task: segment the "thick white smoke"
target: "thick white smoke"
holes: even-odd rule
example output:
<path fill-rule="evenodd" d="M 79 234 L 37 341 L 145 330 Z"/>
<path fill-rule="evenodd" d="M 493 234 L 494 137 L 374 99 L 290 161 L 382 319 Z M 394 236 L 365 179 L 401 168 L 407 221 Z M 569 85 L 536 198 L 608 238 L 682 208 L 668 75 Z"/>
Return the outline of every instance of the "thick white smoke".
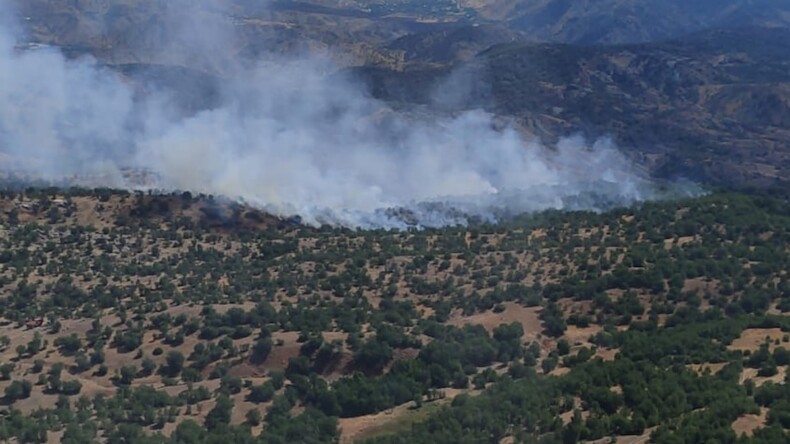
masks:
<path fill-rule="evenodd" d="M 332 69 L 326 62 L 308 58 L 233 68 L 222 93 L 222 105 L 185 117 L 171 111 L 165 99 L 153 96 L 141 103 L 120 76 L 89 58 L 68 61 L 57 49 L 20 50 L 12 28 L 0 24 L 0 144 L 6 166 L 54 179 L 74 174 L 103 175 L 111 186 L 124 186 L 117 171 L 125 167 L 145 168 L 157 173 L 162 189 L 187 190 L 237 198 L 283 216 L 299 215 L 306 223 L 329 223 L 362 227 L 400 227 L 409 222 L 425 226 L 465 223 L 469 215 L 490 219 L 499 214 L 550 208 L 595 208 L 600 202 L 581 198 L 593 191 L 609 201 L 626 204 L 652 196 L 643 176 L 605 139 L 588 145 L 581 138 L 568 138 L 549 150 L 536 141 L 527 140 L 513 128 L 497 129 L 490 115 L 477 110 L 450 117 L 423 117 L 396 113 L 383 103 L 366 96 L 354 82 L 325 74 Z"/>

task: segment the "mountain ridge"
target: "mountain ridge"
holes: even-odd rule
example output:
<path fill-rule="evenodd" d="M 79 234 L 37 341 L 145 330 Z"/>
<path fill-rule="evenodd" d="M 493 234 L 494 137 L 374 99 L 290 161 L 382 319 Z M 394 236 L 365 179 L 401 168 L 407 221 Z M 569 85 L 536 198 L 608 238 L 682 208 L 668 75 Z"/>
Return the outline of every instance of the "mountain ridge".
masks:
<path fill-rule="evenodd" d="M 459 2 L 460 8 L 426 8 L 415 2 L 370 2 L 330 1 L 276 2 L 271 9 L 249 1 L 218 2 L 193 10 L 190 20 L 207 21 L 206 37 L 221 36 L 209 52 L 185 51 L 192 43 L 168 29 L 167 11 L 177 11 L 178 4 L 159 1 L 77 2 L 34 0 L 19 3 L 31 41 L 59 46 L 73 58 L 87 53 L 132 79 L 142 79 L 174 90 L 179 101 L 190 113 L 213 105 L 230 59 L 256 60 L 296 53 L 331 55 L 341 73 L 350 72 L 375 96 L 399 107 L 417 105 L 447 111 L 480 107 L 518 123 L 527 133 L 551 142 L 566 134 L 580 133 L 589 137 L 611 136 L 624 150 L 661 177 L 685 176 L 719 185 L 776 186 L 790 181 L 790 92 L 787 61 L 790 55 L 790 6 L 778 1 L 666 2 L 647 12 L 641 0 L 608 0 L 601 2 L 482 0 Z M 615 15 L 646 32 L 647 43 L 628 35 L 614 23 L 599 23 L 609 33 L 592 39 L 589 26 L 606 5 L 627 9 L 626 13 Z M 643 18 L 663 12 L 668 22 L 682 12 L 693 23 L 666 30 L 659 23 L 645 24 Z M 569 17 L 576 17 L 574 28 L 584 39 L 567 32 L 550 33 L 540 26 L 570 23 Z M 515 26 L 520 19 L 537 15 L 536 26 Z M 199 98 L 188 96 L 198 90 Z"/>
<path fill-rule="evenodd" d="M 790 179 L 788 152 L 790 117 L 790 44 L 790 30 L 775 28 L 744 27 L 735 29 L 712 30 L 658 43 L 584 46 L 565 44 L 516 42 L 492 46 L 458 69 L 420 69 L 405 73 L 365 71 L 373 95 L 388 100 L 430 102 L 430 93 L 451 77 L 451 72 L 462 72 L 478 86 L 455 106 L 459 108 L 483 107 L 494 113 L 513 117 L 533 135 L 550 140 L 569 133 L 580 132 L 591 137 L 612 136 L 621 146 L 662 176 L 680 175 L 718 184 L 751 185 L 777 185 Z"/>

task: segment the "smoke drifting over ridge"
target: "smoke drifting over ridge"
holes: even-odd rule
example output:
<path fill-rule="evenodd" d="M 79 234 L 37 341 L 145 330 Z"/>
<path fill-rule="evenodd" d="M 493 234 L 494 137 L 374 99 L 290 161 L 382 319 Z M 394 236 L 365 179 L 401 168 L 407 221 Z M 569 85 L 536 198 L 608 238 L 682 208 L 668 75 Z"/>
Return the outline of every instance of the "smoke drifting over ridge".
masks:
<path fill-rule="evenodd" d="M 550 150 L 536 141 L 525 140 L 513 127 L 497 128 L 491 116 L 480 110 L 425 119 L 392 111 L 387 105 L 367 96 L 352 80 L 325 75 L 333 69 L 328 61 L 305 58 L 262 64 L 235 64 L 227 69 L 219 106 L 186 116 L 174 108 L 166 90 L 142 98 L 116 73 L 90 59 L 68 60 L 56 49 L 18 50 L 18 29 L 0 21 L 0 150 L 9 169 L 31 172 L 43 178 L 54 180 L 73 175 L 103 176 L 107 186 L 128 187 L 119 172 L 123 168 L 145 168 L 158 174 L 161 189 L 210 193 L 235 198 L 282 216 L 298 215 L 308 224 L 328 223 L 356 227 L 438 226 L 465 223 L 470 216 L 491 220 L 501 215 L 552 208 L 597 209 L 603 203 L 628 204 L 655 196 L 649 181 L 606 139 L 590 144 L 579 138 L 566 138 Z M 220 28 L 203 27 L 191 53 L 200 54 L 212 41 L 229 38 Z M 9 17 L 9 5 L 0 0 L 0 16 Z M 181 29 L 190 29 L 183 22 L 189 14 L 180 14 Z"/>

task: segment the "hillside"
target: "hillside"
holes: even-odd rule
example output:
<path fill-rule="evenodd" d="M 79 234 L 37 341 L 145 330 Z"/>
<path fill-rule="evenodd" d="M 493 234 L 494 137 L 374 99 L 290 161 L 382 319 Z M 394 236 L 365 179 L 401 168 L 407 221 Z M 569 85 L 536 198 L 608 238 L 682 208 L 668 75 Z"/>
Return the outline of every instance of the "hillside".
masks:
<path fill-rule="evenodd" d="M 538 436 L 573 442 L 615 435 L 670 443 L 678 437 L 696 436 L 732 439 L 744 432 L 756 443 L 788 439 L 784 383 L 788 363 L 788 239 L 790 215 L 786 199 L 719 194 L 694 200 L 651 204 L 601 214 L 552 212 L 518 218 L 505 225 L 406 232 L 360 231 L 304 227 L 202 196 L 181 195 L 161 196 L 99 190 L 33 190 L 2 193 L 2 306 L 0 388 L 5 395 L 0 422 L 0 440 L 79 442 L 218 442 L 230 433 L 242 442 L 348 442 L 370 438 L 377 442 L 464 442 L 459 431 L 472 443 L 486 436 L 519 441 Z M 469 415 L 477 410 L 488 414 L 473 421 Z"/>
<path fill-rule="evenodd" d="M 607 44 L 640 43 L 671 39 L 713 28 L 753 26 L 787 27 L 790 23 L 790 6 L 784 0 L 699 0 L 695 1 L 669 0 L 658 2 L 642 0 L 468 0 L 463 2 L 476 9 L 484 17 L 506 21 L 513 30 L 523 31 L 535 39 L 565 43 L 588 44 Z"/>
<path fill-rule="evenodd" d="M 571 133 L 580 132 L 592 137 L 611 134 L 618 144 L 660 176 L 682 177 L 729 186 L 762 186 L 786 183 L 790 177 L 790 132 L 790 68 L 790 31 L 780 28 L 739 28 L 704 32 L 673 41 L 635 45 L 589 46 L 513 43 L 494 46 L 455 70 L 427 67 L 401 73 L 384 70 L 356 70 L 369 83 L 372 93 L 384 99 L 429 104 L 436 99 L 436 88 L 453 91 L 452 108 L 459 109 L 481 106 L 502 116 L 512 116 L 531 133 L 549 140 Z M 444 52 L 445 43 L 430 36 L 421 48 L 426 60 Z"/>
<path fill-rule="evenodd" d="M 237 0 L 202 2 L 151 0 L 92 1 L 70 2 L 59 0 L 10 0 L 19 10 L 30 41 L 62 47 L 73 57 L 88 53 L 109 65 L 139 64 L 176 65 L 222 75 L 229 59 L 263 59 L 298 53 L 324 54 L 333 57 L 339 66 L 354 66 L 371 63 L 396 68 L 402 64 L 402 53 L 384 49 L 388 42 L 411 33 L 450 26 L 463 16 L 451 18 L 446 25 L 444 21 L 422 22 L 419 14 L 391 17 L 354 7 L 325 6 L 319 3 L 284 1 L 261 2 Z M 195 27 L 201 28 L 201 33 L 192 33 Z"/>
<path fill-rule="evenodd" d="M 614 135 L 622 146 L 664 156 L 657 159 L 657 169 L 668 174 L 683 174 L 714 183 L 767 184 L 790 179 L 788 149 L 790 118 L 790 90 L 789 86 L 790 32 L 782 29 L 748 28 L 708 32 L 677 41 L 636 46 L 606 47 L 584 50 L 572 47 L 545 46 L 498 48 L 486 53 L 486 73 L 492 86 L 496 109 L 508 114 L 524 115 L 539 128 L 558 128 L 549 131 L 556 134 L 575 128 Z"/>
<path fill-rule="evenodd" d="M 15 81 L 0 84 L 0 302 L 0 442 L 87 444 L 427 444 L 690 443 L 762 444 L 790 442 L 790 64 L 790 2 L 769 0 L 0 0 L 0 15 L 12 4 L 20 13 L 20 32 L 0 18 L 0 73 Z M 402 229 L 344 228 L 319 221 L 368 227 L 397 226 Z M 146 191 L 105 188 L 110 183 Z M 566 208 L 520 214 L 534 208 Z"/>
<path fill-rule="evenodd" d="M 712 29 L 758 26 L 787 28 L 790 24 L 790 7 L 783 0 L 663 1 L 657 4 L 646 0 L 569 1 L 565 0 L 475 0 L 422 2 L 413 0 L 379 0 L 363 1 L 341 0 L 274 0 L 264 3 L 246 0 L 214 0 L 190 8 L 184 1 L 138 0 L 68 2 L 61 0 L 11 0 L 18 6 L 33 40 L 92 53 L 114 63 L 165 62 L 185 62 L 183 51 L 189 48 L 189 29 L 179 29 L 178 23 L 200 22 L 206 36 L 220 37 L 221 48 L 233 55 L 255 57 L 298 51 L 332 51 L 343 64 L 371 64 L 397 66 L 416 49 L 409 44 L 409 36 L 418 33 L 454 33 L 470 25 L 497 28 L 496 33 L 476 37 L 477 44 L 509 42 L 514 38 L 585 45 L 602 44 L 645 43 L 672 39 Z"/>
<path fill-rule="evenodd" d="M 188 8 L 180 2 L 129 0 L 118 2 L 73 2 L 34 0 L 18 3 L 32 41 L 60 46 L 72 57 L 87 53 L 128 76 L 143 91 L 170 90 L 188 113 L 214 107 L 220 99 L 221 89 L 239 60 L 275 59 L 289 53 L 331 55 L 339 69 L 349 66 L 371 93 L 404 109 L 414 103 L 450 111 L 481 107 L 518 123 L 526 132 L 552 142 L 563 136 L 580 133 L 589 137 L 611 136 L 631 157 L 662 178 L 681 177 L 722 186 L 778 186 L 789 179 L 790 101 L 788 86 L 788 6 L 782 1 L 665 2 L 647 7 L 644 1 L 567 2 L 559 0 L 532 2 L 498 0 L 426 5 L 409 1 L 345 2 L 333 1 L 276 1 L 265 7 L 253 1 L 214 2 Z M 192 35 L 186 23 L 200 25 L 201 34 Z M 561 43 L 535 43 L 544 39 Z"/>

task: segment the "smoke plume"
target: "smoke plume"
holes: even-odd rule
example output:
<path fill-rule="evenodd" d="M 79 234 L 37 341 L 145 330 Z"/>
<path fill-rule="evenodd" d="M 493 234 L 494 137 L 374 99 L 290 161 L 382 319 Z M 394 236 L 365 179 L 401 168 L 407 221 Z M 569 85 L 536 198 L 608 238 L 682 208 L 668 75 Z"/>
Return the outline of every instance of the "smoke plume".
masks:
<path fill-rule="evenodd" d="M 298 215 L 308 224 L 326 223 L 357 227 L 437 226 L 466 223 L 472 218 L 491 220 L 510 214 L 551 208 L 597 209 L 606 204 L 627 204 L 655 196 L 651 184 L 607 139 L 589 143 L 580 138 L 567 138 L 549 149 L 536 140 L 528 140 L 512 126 L 501 127 L 484 111 L 469 111 L 453 116 L 395 112 L 382 102 L 372 99 L 351 79 L 333 74 L 331 62 L 306 57 L 262 63 L 238 63 L 225 69 L 218 105 L 195 113 L 179 112 L 168 92 L 159 89 L 142 96 L 115 71 L 105 68 L 91 58 L 67 59 L 57 48 L 20 49 L 20 33 L 9 23 L 0 23 L 0 149 L 3 167 L 53 180 L 76 175 L 100 177 L 106 186 L 131 187 L 120 172 L 128 167 L 152 171 L 158 178 L 157 187 L 166 190 L 186 190 L 227 196 L 284 216 Z M 201 32 L 198 40 L 178 39 L 179 45 L 195 45 L 179 54 L 217 53 L 212 43 L 229 37 L 218 32 Z M 8 15 L 0 1 L 0 16 Z"/>

